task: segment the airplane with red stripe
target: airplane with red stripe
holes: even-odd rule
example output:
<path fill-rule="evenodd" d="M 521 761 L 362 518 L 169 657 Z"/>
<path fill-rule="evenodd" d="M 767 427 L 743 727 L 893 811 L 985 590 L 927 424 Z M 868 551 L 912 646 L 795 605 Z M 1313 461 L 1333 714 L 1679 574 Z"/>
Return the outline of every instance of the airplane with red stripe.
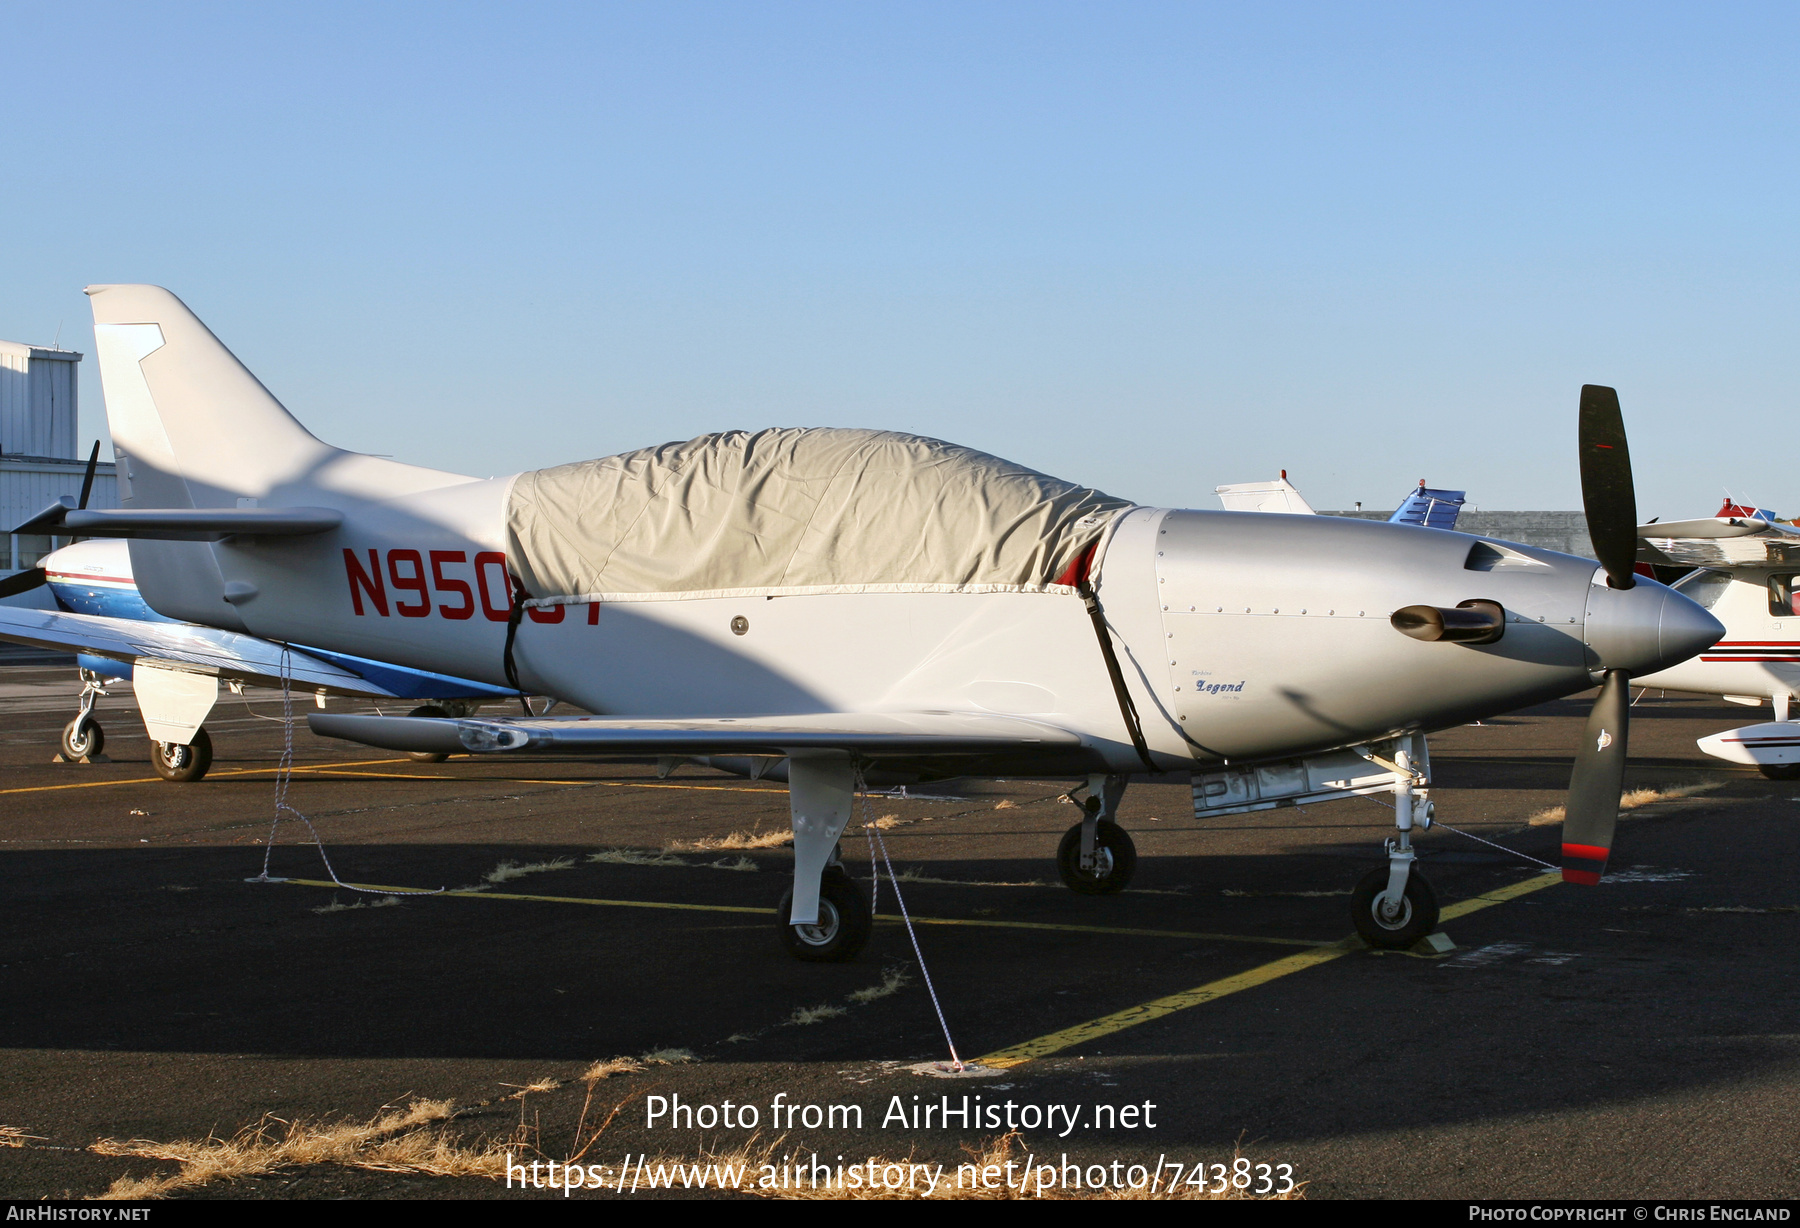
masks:
<path fill-rule="evenodd" d="M 1769 509 L 1738 504 L 1728 497 L 1716 516 L 1698 520 L 1640 525 L 1638 555 L 1640 570 L 1692 568 L 1673 585 L 1724 623 L 1727 635 L 1695 657 L 1634 680 L 1642 686 L 1718 696 L 1744 706 L 1769 705 L 1775 720 L 1701 738 L 1697 744 L 1707 753 L 1731 762 L 1754 765 L 1771 779 L 1800 779 L 1800 722 L 1790 720 L 1795 696 L 1800 693 L 1800 531 Z"/>

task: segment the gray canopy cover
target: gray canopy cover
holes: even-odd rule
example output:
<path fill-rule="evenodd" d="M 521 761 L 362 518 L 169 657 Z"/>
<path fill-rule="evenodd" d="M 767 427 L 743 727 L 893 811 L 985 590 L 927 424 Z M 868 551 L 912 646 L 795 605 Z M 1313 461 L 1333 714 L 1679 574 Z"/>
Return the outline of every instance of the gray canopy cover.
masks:
<path fill-rule="evenodd" d="M 722 433 L 519 475 L 507 501 L 508 559 L 534 605 L 806 593 L 1066 591 L 1053 583 L 1131 504 L 971 449 L 909 434 L 859 429 L 786 428 Z"/>

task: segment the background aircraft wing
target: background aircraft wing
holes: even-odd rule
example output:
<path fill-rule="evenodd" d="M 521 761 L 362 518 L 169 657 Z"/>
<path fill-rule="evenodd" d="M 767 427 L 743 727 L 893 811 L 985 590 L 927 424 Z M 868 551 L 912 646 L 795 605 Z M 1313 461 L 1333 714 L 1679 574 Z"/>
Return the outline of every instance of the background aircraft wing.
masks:
<path fill-rule="evenodd" d="M 1800 562 L 1800 532 L 1788 525 L 1734 516 L 1641 525 L 1637 527 L 1639 562 L 1669 566 L 1696 566 L 1719 569 Z"/>
<path fill-rule="evenodd" d="M 325 713 L 309 713 L 309 725 L 315 733 L 393 750 L 450 753 L 520 750 L 595 756 L 698 755 L 788 755 L 809 750 L 843 750 L 874 758 L 982 756 L 1065 758 L 1083 748 L 1080 738 L 1065 729 L 1026 718 L 983 713 L 929 712 L 925 713 L 829 713 L 766 717 L 655 719 L 586 716 L 523 718 L 407 718 Z"/>
<path fill-rule="evenodd" d="M 107 658 L 129 665 L 143 659 L 193 667 L 231 681 L 280 688 L 282 645 L 249 635 L 180 623 L 161 623 L 24 608 L 0 607 L 0 639 L 43 648 Z M 513 692 L 488 685 L 375 662 L 336 656 L 330 662 L 296 648 L 290 651 L 289 673 L 294 689 L 385 699 L 434 698 L 508 698 Z"/>

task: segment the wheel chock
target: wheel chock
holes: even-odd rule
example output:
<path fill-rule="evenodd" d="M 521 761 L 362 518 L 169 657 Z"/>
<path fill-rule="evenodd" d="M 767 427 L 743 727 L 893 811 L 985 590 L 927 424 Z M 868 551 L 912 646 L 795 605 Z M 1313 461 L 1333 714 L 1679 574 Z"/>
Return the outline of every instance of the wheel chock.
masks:
<path fill-rule="evenodd" d="M 52 764 L 99 764 L 112 762 L 110 758 L 102 754 L 87 755 L 72 759 L 67 758 L 59 752 L 53 755 Z"/>
<path fill-rule="evenodd" d="M 1421 939 L 1412 946 L 1411 951 L 1423 955 L 1439 955 L 1448 953 L 1457 949 L 1456 944 L 1443 931 L 1436 931 Z"/>

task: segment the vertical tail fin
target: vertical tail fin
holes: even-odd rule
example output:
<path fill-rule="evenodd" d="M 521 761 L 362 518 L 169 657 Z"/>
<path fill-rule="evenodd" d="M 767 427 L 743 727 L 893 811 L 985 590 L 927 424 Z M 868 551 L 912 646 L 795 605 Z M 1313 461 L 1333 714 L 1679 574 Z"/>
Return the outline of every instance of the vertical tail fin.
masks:
<path fill-rule="evenodd" d="M 173 293 L 148 284 L 88 286 L 95 320 L 96 344 L 110 428 L 120 463 L 121 502 L 128 507 L 187 507 L 232 506 L 238 498 L 275 496 L 284 487 L 307 485 L 307 477 L 339 452 L 313 437 Z"/>

